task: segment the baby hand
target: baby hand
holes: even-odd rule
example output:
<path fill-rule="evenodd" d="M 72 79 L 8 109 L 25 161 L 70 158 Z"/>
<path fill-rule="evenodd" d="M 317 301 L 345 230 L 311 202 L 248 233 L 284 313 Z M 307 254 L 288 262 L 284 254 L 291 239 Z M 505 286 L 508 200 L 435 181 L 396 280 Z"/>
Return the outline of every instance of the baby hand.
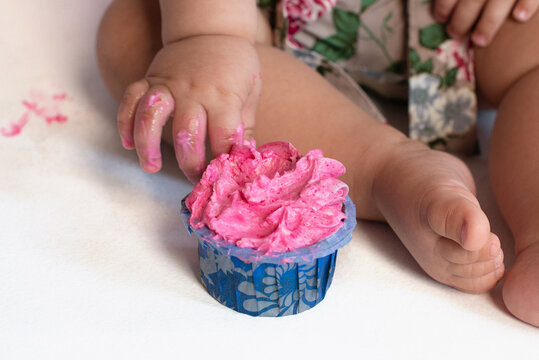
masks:
<path fill-rule="evenodd" d="M 539 0 L 435 0 L 433 10 L 435 19 L 440 22 L 447 23 L 446 30 L 451 37 L 456 38 L 460 38 L 473 31 L 471 38 L 475 45 L 480 46 L 485 46 L 490 43 L 501 26 L 511 13 L 515 20 L 523 22 L 529 20 L 536 11 L 539 6 Z"/>
<path fill-rule="evenodd" d="M 236 140 L 236 131 L 244 124 L 247 137 L 254 127 L 255 113 L 262 85 L 259 59 L 256 51 L 251 43 L 239 37 L 222 35 L 202 35 L 187 38 L 164 46 L 155 57 L 145 78 L 131 84 L 126 90 L 118 112 L 118 127 L 123 146 L 127 149 L 136 149 L 141 167 L 149 173 L 158 172 L 161 167 L 161 156 L 160 147 L 162 128 L 172 115 L 172 128 L 176 156 L 179 166 L 190 181 L 196 182 L 200 177 L 205 165 L 205 140 L 207 131 L 214 156 L 227 151 Z"/>

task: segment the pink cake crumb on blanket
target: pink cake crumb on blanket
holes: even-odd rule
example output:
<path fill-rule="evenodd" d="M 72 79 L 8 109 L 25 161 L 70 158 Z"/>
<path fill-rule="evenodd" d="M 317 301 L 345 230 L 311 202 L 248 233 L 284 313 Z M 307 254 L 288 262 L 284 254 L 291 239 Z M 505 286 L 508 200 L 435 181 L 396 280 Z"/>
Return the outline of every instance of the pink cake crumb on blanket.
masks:
<path fill-rule="evenodd" d="M 10 124 L 8 128 L 1 128 L 0 130 L 0 134 L 4 136 L 5 137 L 10 137 L 14 136 L 19 135 L 24 127 L 28 122 L 30 113 L 26 112 L 16 121 L 11 123 Z"/>
<path fill-rule="evenodd" d="M 29 99 L 22 100 L 21 103 L 26 110 L 17 121 L 13 121 L 6 127 L 0 128 L 0 134 L 5 137 L 12 137 L 20 134 L 31 118 L 32 117 L 42 118 L 48 126 L 54 123 L 64 123 L 68 120 L 67 116 L 61 113 L 60 107 L 63 102 L 69 99 L 66 93 L 57 93 L 49 95 L 37 90 L 31 90 L 30 92 Z"/>
<path fill-rule="evenodd" d="M 337 178 L 345 173 L 345 166 L 336 160 L 324 157 L 321 150 L 312 150 L 302 157 L 289 142 L 273 142 L 256 148 L 254 142 L 243 141 L 243 144 L 233 145 L 229 153 L 220 155 L 210 162 L 201 179 L 186 200 L 186 204 L 191 213 L 190 224 L 195 228 L 200 228 L 206 225 L 226 241 L 241 248 L 253 248 L 265 253 L 275 253 L 284 252 L 311 245 L 335 233 L 343 224 L 345 217 L 342 206 L 348 192 L 348 186 Z"/>

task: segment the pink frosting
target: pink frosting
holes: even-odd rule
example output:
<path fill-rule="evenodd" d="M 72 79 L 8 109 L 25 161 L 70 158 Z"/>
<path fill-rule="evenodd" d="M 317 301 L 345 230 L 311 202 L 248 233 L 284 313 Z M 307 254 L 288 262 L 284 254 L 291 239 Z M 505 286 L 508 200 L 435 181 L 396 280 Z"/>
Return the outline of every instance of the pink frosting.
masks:
<path fill-rule="evenodd" d="M 186 200 L 186 204 L 191 213 L 190 224 L 195 228 L 200 228 L 206 225 L 226 241 L 242 248 L 254 248 L 266 254 L 284 252 L 313 244 L 330 236 L 342 226 L 345 218 L 342 207 L 348 192 L 348 186 L 337 178 L 345 173 L 345 167 L 336 160 L 323 157 L 322 150 L 312 150 L 302 157 L 292 145 L 286 142 L 275 142 L 266 144 L 256 149 L 254 142 L 244 142 L 244 145 L 233 145 L 229 154 L 221 154 L 209 164 L 202 177 Z"/>

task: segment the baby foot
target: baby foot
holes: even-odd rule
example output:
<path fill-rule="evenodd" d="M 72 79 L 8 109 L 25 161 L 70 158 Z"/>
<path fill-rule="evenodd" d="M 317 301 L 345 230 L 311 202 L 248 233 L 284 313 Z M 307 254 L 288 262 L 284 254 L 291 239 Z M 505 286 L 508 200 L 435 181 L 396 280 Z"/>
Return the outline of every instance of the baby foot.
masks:
<path fill-rule="evenodd" d="M 431 277 L 442 283 L 463 291 L 473 293 L 480 293 L 490 290 L 504 274 L 503 255 L 498 237 L 490 231 L 490 225 L 475 196 L 473 180 L 468 168 L 459 160 L 452 156 L 438 151 L 434 151 L 414 142 L 408 141 L 396 150 L 379 170 L 373 185 L 373 195 L 380 210 L 389 224 L 418 263 Z"/>
<path fill-rule="evenodd" d="M 518 252 L 513 266 L 508 273 L 505 279 L 503 289 L 503 298 L 506 306 L 513 315 L 522 320 L 535 326 L 539 327 L 539 242 L 535 242 Z"/>

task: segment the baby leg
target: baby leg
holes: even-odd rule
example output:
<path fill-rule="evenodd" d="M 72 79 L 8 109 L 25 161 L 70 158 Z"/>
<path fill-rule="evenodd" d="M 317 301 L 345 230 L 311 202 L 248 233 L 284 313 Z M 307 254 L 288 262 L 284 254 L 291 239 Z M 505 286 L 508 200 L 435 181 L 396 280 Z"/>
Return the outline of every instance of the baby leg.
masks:
<path fill-rule="evenodd" d="M 463 163 L 448 154 L 431 150 L 421 144 L 409 140 L 389 126 L 372 119 L 313 71 L 281 51 L 271 48 L 260 46 L 259 53 L 263 68 L 264 84 L 257 114 L 256 137 L 260 143 L 281 139 L 293 142 L 302 152 L 314 148 L 322 148 L 326 155 L 341 160 L 349 170 L 344 179 L 350 186 L 351 195 L 357 206 L 359 219 L 386 220 L 423 269 L 433 278 L 443 283 L 468 292 L 483 292 L 493 287 L 503 274 L 503 257 L 498 238 L 490 232 L 489 224 L 474 195 L 474 185 L 470 173 Z"/>
<path fill-rule="evenodd" d="M 263 70 L 264 84 L 258 109 L 255 136 L 259 144 L 280 139 L 290 141 L 304 153 L 313 148 L 321 148 L 326 155 L 341 160 L 349 170 L 343 178 L 350 187 L 350 194 L 358 208 L 358 216 L 363 219 L 387 220 L 416 260 L 429 275 L 440 282 L 468 292 L 483 292 L 494 286 L 503 273 L 502 256 L 499 241 L 490 231 L 489 224 L 474 195 L 474 184 L 469 171 L 461 161 L 447 154 L 430 150 L 423 145 L 412 141 L 391 127 L 374 120 L 312 70 L 294 58 L 269 46 L 258 44 L 257 48 Z M 146 1 L 123 1 L 117 0 L 108 11 L 102 23 L 98 43 L 99 62 L 105 82 L 117 100 L 127 85 L 142 76 L 160 46 L 159 35 L 159 14 L 154 10 L 148 12 Z M 163 132 L 169 135 L 170 129 Z"/>
<path fill-rule="evenodd" d="M 522 25 L 509 21 L 501 28 L 492 45 L 485 49 L 478 49 L 476 53 L 476 64 L 479 87 L 486 100 L 498 106 L 498 114 L 492 136 L 490 149 L 489 168 L 493 190 L 501 210 L 514 236 L 516 259 L 504 282 L 503 297 L 508 310 L 517 317 L 539 327 L 539 148 L 538 144 L 539 134 L 539 48 L 536 38 L 539 31 L 539 16 L 535 15 L 528 23 Z"/>

